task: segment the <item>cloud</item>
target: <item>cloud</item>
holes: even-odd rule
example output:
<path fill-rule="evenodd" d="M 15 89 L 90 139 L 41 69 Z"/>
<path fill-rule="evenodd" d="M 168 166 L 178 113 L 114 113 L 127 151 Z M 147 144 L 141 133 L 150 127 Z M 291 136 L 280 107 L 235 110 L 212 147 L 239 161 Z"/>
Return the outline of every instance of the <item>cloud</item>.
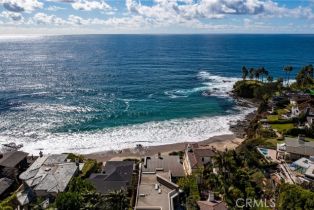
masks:
<path fill-rule="evenodd" d="M 19 13 L 12 12 L 6 11 L 2 11 L 4 12 L 0 13 L 0 17 L 6 18 L 11 20 L 14 21 L 21 21 L 23 20 L 23 16 Z"/>
<path fill-rule="evenodd" d="M 66 8 L 56 6 L 52 5 L 54 6 L 50 6 L 45 10 L 52 11 L 56 11 L 63 10 Z"/>
<path fill-rule="evenodd" d="M 222 18 L 233 15 L 262 15 L 272 17 L 305 17 L 307 18 L 312 17 L 312 11 L 310 8 L 300 7 L 291 9 L 283 6 L 279 6 L 278 3 L 268 0 L 205 0 L 193 1 L 185 0 L 187 1 L 171 0 L 154 0 L 153 5 L 143 5 L 141 2 L 133 0 L 126 0 L 126 6 L 129 12 L 134 14 L 141 15 L 148 18 L 153 18 L 154 20 L 161 21 L 172 19 L 173 20 L 182 21 L 196 19 L 211 19 Z"/>
<path fill-rule="evenodd" d="M 18 13 L 23 12 L 27 12 L 29 13 L 35 10 L 43 7 L 43 3 L 42 3 L 37 0 L 0 0 L 0 4 L 2 4 L 5 9 L 9 11 Z"/>
<path fill-rule="evenodd" d="M 78 10 L 86 11 L 99 10 L 108 10 L 112 9 L 110 5 L 108 4 L 103 0 L 50 0 L 48 1 L 54 2 L 71 3 L 72 8 Z"/>
<path fill-rule="evenodd" d="M 42 24 L 46 25 L 44 24 L 53 25 L 62 25 L 66 24 L 66 20 L 65 22 L 62 18 L 60 18 L 54 15 L 49 15 L 42 13 L 37 13 L 33 18 L 36 23 L 38 24 Z"/>
<path fill-rule="evenodd" d="M 105 1 L 99 0 L 100 1 L 92 0 L 79 0 L 73 3 L 72 2 L 72 7 L 77 10 L 89 11 L 96 10 L 107 10 L 111 9 L 110 5 L 108 5 Z"/>

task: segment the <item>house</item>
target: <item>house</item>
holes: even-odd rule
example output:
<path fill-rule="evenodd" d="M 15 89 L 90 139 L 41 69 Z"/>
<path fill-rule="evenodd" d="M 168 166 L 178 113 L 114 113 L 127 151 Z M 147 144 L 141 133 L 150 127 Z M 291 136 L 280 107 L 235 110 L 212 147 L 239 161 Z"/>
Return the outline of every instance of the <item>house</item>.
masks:
<path fill-rule="evenodd" d="M 306 121 L 305 126 L 309 128 L 313 128 L 312 127 L 314 124 L 314 116 L 308 116 L 306 119 Z"/>
<path fill-rule="evenodd" d="M 26 168 L 27 166 L 27 159 L 28 153 L 27 153 L 20 151 L 12 151 L 1 154 L 0 155 L 0 172 L 1 176 L 6 177 L 13 179 L 16 179 L 20 172 Z"/>
<path fill-rule="evenodd" d="M 304 158 L 304 157 L 297 160 L 290 165 L 290 168 L 294 171 L 298 172 L 304 175 L 304 178 L 311 181 L 314 181 L 314 162 L 312 157 L 312 159 Z"/>
<path fill-rule="evenodd" d="M 92 173 L 89 178 L 90 181 L 94 186 L 97 192 L 104 194 L 108 193 L 112 191 L 123 189 L 126 190 L 131 186 L 134 167 L 134 162 L 132 161 L 107 161 L 104 166 L 102 172 L 103 173 Z"/>
<path fill-rule="evenodd" d="M 216 153 L 213 149 L 209 148 L 205 148 L 201 147 L 200 148 L 198 144 L 188 144 L 186 147 L 183 160 L 183 164 L 184 170 L 187 175 L 190 175 L 205 164 L 206 164 L 212 161 L 212 159 L 216 154 Z"/>
<path fill-rule="evenodd" d="M 208 199 L 209 200 L 203 201 L 197 201 L 197 203 L 199 207 L 200 210 L 227 210 L 228 208 L 226 203 L 222 201 L 219 201 L 215 200 L 214 196 L 211 192 Z"/>
<path fill-rule="evenodd" d="M 163 156 L 159 154 L 155 156 L 144 157 L 144 162 L 140 164 L 140 174 L 138 184 L 138 189 L 135 210 L 157 209 L 168 210 L 174 210 L 179 196 L 179 186 L 172 182 L 172 180 L 180 177 L 184 177 L 185 175 L 181 161 L 179 156 L 163 155 Z"/>
<path fill-rule="evenodd" d="M 144 173 L 155 173 L 156 171 L 165 172 L 169 172 L 172 178 L 184 177 L 185 175 L 181 161 L 179 156 L 163 155 L 165 156 L 158 155 L 156 156 L 146 157 L 144 158 L 144 162 L 141 169 Z"/>
<path fill-rule="evenodd" d="M 306 142 L 303 136 L 300 135 L 297 139 L 293 138 L 288 138 L 286 137 L 285 143 L 285 147 L 281 145 L 281 148 L 285 148 L 285 153 L 287 153 L 289 154 L 291 159 L 297 159 L 301 157 L 305 157 L 314 156 L 314 142 Z"/>
<path fill-rule="evenodd" d="M 78 166 L 76 163 L 67 161 L 68 154 L 61 154 L 59 155 L 42 155 L 36 159 L 36 160 L 26 171 L 22 173 L 19 177 L 23 182 L 23 190 L 17 198 L 21 205 L 25 205 L 29 203 L 32 197 L 56 197 L 58 193 L 65 191 L 70 181 L 78 172 Z M 25 199 L 28 201 L 25 203 Z"/>
<path fill-rule="evenodd" d="M 294 105 L 296 106 L 292 106 L 291 111 L 291 117 L 294 118 L 299 117 L 300 113 L 301 113 L 298 107 L 299 106 Z"/>
<path fill-rule="evenodd" d="M 176 205 L 179 193 L 179 186 L 171 181 L 171 176 L 170 172 L 157 171 L 153 172 L 144 172 L 142 171 L 139 178 L 137 196 L 134 210 L 149 210 L 147 209 L 156 210 L 172 210 L 176 209 Z"/>
<path fill-rule="evenodd" d="M 5 178 L 0 178 L 0 200 L 2 200 L 8 196 L 10 191 L 11 191 L 13 186 L 14 186 L 14 180 L 4 177 Z"/>
<path fill-rule="evenodd" d="M 295 105 L 302 104 L 303 103 L 311 100 L 311 98 L 308 94 L 300 93 L 290 93 L 289 95 L 290 103 L 291 105 Z"/>

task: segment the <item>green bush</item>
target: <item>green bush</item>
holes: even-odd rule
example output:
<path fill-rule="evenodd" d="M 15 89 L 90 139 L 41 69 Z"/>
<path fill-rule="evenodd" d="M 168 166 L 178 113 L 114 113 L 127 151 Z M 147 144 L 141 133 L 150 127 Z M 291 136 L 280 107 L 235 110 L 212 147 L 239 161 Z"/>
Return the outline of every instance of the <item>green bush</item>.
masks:
<path fill-rule="evenodd" d="M 309 191 L 311 190 L 306 190 L 301 187 L 297 185 L 296 185 L 285 184 L 280 187 L 280 192 L 279 197 L 277 201 L 277 209 L 282 210 L 291 209 L 310 210 L 314 209 L 314 192 Z"/>
<path fill-rule="evenodd" d="M 0 210 L 12 210 L 14 209 L 16 205 L 15 204 L 16 197 L 16 193 L 13 194 L 2 201 L 0 203 Z"/>
<path fill-rule="evenodd" d="M 98 166 L 97 162 L 96 160 L 92 160 L 90 159 L 86 161 L 83 168 L 82 167 L 82 172 L 81 176 L 84 178 L 89 177 L 91 173 L 95 172 L 96 170 L 97 172 Z"/>
<path fill-rule="evenodd" d="M 80 209 L 81 205 L 80 201 L 80 197 L 78 193 L 76 192 L 66 192 L 59 194 L 56 200 L 56 205 L 58 210 L 69 210 Z"/>
<path fill-rule="evenodd" d="M 79 160 L 80 164 L 81 163 L 84 161 L 84 156 L 82 155 L 78 155 L 71 153 L 69 153 L 67 158 L 71 160 L 73 163 L 75 160 Z"/>
<path fill-rule="evenodd" d="M 254 92 L 254 90 L 261 86 L 261 83 L 256 81 L 248 80 L 244 80 L 236 82 L 233 88 L 233 92 L 234 92 L 236 96 L 246 98 L 253 98 L 255 97 Z"/>

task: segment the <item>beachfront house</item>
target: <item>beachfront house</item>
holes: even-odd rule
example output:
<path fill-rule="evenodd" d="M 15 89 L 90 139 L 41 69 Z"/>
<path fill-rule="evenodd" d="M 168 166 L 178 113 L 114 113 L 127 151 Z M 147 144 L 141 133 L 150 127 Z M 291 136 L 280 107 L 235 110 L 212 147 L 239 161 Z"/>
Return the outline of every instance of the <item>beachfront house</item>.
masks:
<path fill-rule="evenodd" d="M 157 155 L 155 156 L 149 156 L 144 158 L 144 162 L 141 169 L 143 173 L 156 173 L 157 171 L 162 172 L 166 172 L 170 174 L 171 179 L 175 179 L 180 177 L 184 177 L 185 175 L 181 161 L 179 156 L 163 155 Z"/>
<path fill-rule="evenodd" d="M 135 207 L 135 210 L 157 209 L 168 210 L 172 210 L 176 209 L 176 205 L 178 200 L 179 192 L 179 186 L 172 182 L 173 178 L 185 176 L 182 165 L 178 156 L 163 156 L 159 155 L 157 156 L 149 157 L 145 157 L 144 163 L 140 164 L 140 174 L 138 184 L 138 189 Z"/>
<path fill-rule="evenodd" d="M 74 176 L 78 174 L 78 164 L 67 160 L 68 154 L 57 154 L 55 155 L 42 155 L 36 159 L 36 161 L 24 172 L 19 176 L 23 182 L 23 186 L 17 197 L 18 202 L 22 206 L 28 205 L 34 197 L 42 197 L 47 199 L 54 198 L 60 193 L 65 191 L 70 181 Z"/>
<path fill-rule="evenodd" d="M 212 161 L 212 159 L 216 154 L 216 153 L 213 149 L 204 147 L 206 148 L 201 147 L 197 144 L 188 144 L 185 149 L 183 160 L 183 167 L 186 174 L 186 175 L 190 175 L 201 167 L 202 167 L 206 164 Z"/>
<path fill-rule="evenodd" d="M 286 137 L 285 143 L 283 144 L 278 144 L 277 147 L 277 156 L 279 156 L 281 155 L 285 157 L 288 155 L 290 158 L 291 159 L 297 159 L 303 157 L 307 157 L 314 156 L 314 141 L 306 142 L 304 136 L 300 135 L 299 134 L 298 138 L 292 138 Z"/>
<path fill-rule="evenodd" d="M 20 151 L 8 151 L 10 152 L 2 153 L 0 155 L 0 177 L 6 177 L 15 180 L 17 180 L 18 176 L 22 171 L 26 169 L 27 165 L 27 159 L 28 153 L 27 153 Z"/>
<path fill-rule="evenodd" d="M 103 167 L 101 173 L 92 173 L 89 178 L 89 180 L 94 186 L 97 192 L 104 194 L 106 194 L 113 191 L 122 189 L 123 190 L 128 190 L 132 183 L 132 179 L 135 163 L 134 165 L 134 161 L 107 161 Z"/>

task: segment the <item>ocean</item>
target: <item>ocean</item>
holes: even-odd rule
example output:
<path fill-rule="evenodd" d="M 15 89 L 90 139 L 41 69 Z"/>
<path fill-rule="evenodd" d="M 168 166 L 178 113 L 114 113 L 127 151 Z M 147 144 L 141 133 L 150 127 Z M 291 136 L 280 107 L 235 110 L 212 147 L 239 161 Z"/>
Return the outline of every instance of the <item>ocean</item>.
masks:
<path fill-rule="evenodd" d="M 275 78 L 284 76 L 283 65 L 290 65 L 294 67 L 293 75 L 304 65 L 314 62 L 314 35 L 78 35 L 76 36 L 44 36 L 4 37 L 0 38 L 0 144 L 12 142 L 24 145 L 23 150 L 35 154 L 42 150 L 46 153 L 72 152 L 87 153 L 132 147 L 139 143 L 145 146 L 167 144 L 188 141 L 197 141 L 221 134 L 230 134 L 229 125 L 253 110 L 237 106 L 235 102 L 228 94 L 235 82 L 240 79 L 242 66 L 253 67 L 264 66 Z"/>

